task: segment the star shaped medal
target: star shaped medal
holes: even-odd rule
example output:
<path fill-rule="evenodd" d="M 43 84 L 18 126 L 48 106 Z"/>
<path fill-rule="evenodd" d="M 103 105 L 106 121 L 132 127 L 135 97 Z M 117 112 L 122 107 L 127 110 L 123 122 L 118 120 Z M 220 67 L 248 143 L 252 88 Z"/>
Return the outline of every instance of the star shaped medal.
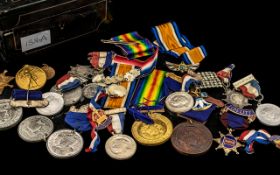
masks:
<path fill-rule="evenodd" d="M 216 146 L 216 150 L 221 149 L 223 149 L 225 153 L 226 156 L 232 151 L 236 153 L 237 154 L 239 154 L 238 150 L 237 150 L 238 148 L 244 146 L 238 142 L 238 137 L 234 137 L 232 134 L 232 130 L 230 129 L 228 134 L 224 135 L 223 133 L 219 132 L 220 136 L 220 138 L 216 138 L 213 140 L 219 144 L 217 148 Z"/>
<path fill-rule="evenodd" d="M 2 94 L 5 87 L 7 87 L 7 86 L 12 88 L 14 86 L 12 85 L 11 85 L 8 83 L 14 79 L 14 77 L 8 76 L 6 76 L 7 70 L 4 70 L 4 72 L 0 73 L 0 95 Z"/>

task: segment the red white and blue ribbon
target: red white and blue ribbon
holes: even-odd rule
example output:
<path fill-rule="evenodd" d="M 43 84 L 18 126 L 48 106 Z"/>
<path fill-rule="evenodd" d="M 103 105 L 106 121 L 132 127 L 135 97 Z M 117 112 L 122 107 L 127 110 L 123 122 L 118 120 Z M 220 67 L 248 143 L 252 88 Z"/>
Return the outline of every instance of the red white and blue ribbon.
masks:
<path fill-rule="evenodd" d="M 112 66 L 116 63 L 117 64 L 123 64 L 135 66 L 135 67 L 140 68 L 141 72 L 141 75 L 146 75 L 152 72 L 155 67 L 157 63 L 158 55 L 158 51 L 159 51 L 158 47 L 156 47 L 154 53 L 145 60 L 143 61 L 144 60 L 135 59 L 131 60 L 126 57 L 119 55 L 115 54 L 112 52 L 107 52 L 107 54 L 106 54 L 102 52 L 102 54 L 97 52 L 92 52 L 87 55 L 89 55 L 89 59 L 92 66 L 97 69 L 104 69 L 110 66 Z M 107 55 L 103 57 L 101 57 L 99 56 L 102 55 Z"/>
<path fill-rule="evenodd" d="M 71 74 L 65 74 L 65 75 L 61 77 L 61 78 L 57 80 L 56 85 L 57 88 L 62 92 L 64 92 L 69 91 L 78 87 L 81 83 L 79 79 L 70 75 Z"/>
<path fill-rule="evenodd" d="M 227 84 L 230 83 L 232 76 L 232 72 L 235 67 L 235 65 L 233 64 L 231 64 L 222 70 L 216 73 L 219 78 L 225 83 Z"/>
<path fill-rule="evenodd" d="M 249 130 L 245 131 L 240 135 L 239 140 L 245 142 L 246 144 L 245 150 L 247 154 L 252 154 L 254 153 L 254 149 L 253 146 L 255 142 L 266 145 L 271 143 L 269 139 L 271 136 L 266 130 L 262 129 L 261 129 L 257 131 L 255 130 Z"/>
<path fill-rule="evenodd" d="M 242 92 L 243 95 L 248 98 L 253 99 L 254 99 L 261 95 L 261 91 L 260 93 L 261 89 L 259 83 L 257 80 L 253 80 L 251 81 L 246 84 L 239 87 L 239 88 Z"/>

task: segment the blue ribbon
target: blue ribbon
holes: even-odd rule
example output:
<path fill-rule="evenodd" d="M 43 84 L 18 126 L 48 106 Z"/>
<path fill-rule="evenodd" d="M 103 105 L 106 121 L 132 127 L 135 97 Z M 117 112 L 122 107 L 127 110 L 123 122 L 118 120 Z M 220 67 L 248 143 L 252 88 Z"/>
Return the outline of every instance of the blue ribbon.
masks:
<path fill-rule="evenodd" d="M 135 108 L 131 107 L 133 108 L 129 108 L 127 109 L 129 114 L 133 116 L 135 120 L 139 120 L 147 124 L 153 124 L 154 122 L 149 116 L 140 112 Z"/>
<path fill-rule="evenodd" d="M 209 109 L 201 111 L 197 111 L 191 110 L 187 112 L 180 114 L 180 116 L 190 118 L 200 122 L 204 122 L 207 121 L 213 111 L 216 107 L 217 106 L 213 104 Z"/>
<path fill-rule="evenodd" d="M 86 113 L 72 112 L 67 112 L 67 113 L 64 120 L 67 124 L 76 130 L 82 132 L 89 131 L 93 128 L 92 127 L 87 118 L 87 114 Z"/>
<path fill-rule="evenodd" d="M 41 91 L 37 91 L 29 90 L 30 91 L 18 89 L 14 89 L 12 92 L 12 98 L 15 100 L 42 100 L 43 96 L 42 98 L 42 93 Z"/>

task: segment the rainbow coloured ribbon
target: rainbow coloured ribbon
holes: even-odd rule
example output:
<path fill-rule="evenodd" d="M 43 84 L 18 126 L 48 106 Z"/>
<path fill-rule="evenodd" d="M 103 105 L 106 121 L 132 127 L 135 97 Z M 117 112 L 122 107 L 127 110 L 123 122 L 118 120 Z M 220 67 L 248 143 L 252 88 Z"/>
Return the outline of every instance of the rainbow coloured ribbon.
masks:
<path fill-rule="evenodd" d="M 205 46 L 194 47 L 192 46 L 186 36 L 182 35 L 179 30 L 177 24 L 173 21 L 174 22 L 170 22 L 159 25 L 152 28 L 152 31 L 156 39 L 156 45 L 160 46 L 160 51 L 164 53 L 167 53 L 177 58 L 180 57 L 187 64 L 197 64 L 201 62 L 207 55 L 206 51 L 204 47 Z"/>
<path fill-rule="evenodd" d="M 128 59 L 133 59 L 141 57 L 150 55 L 154 53 L 154 45 L 146 38 L 141 37 L 138 32 L 134 31 L 135 32 L 132 32 L 124 34 L 110 38 L 112 39 L 106 42 L 109 43 L 111 43 L 116 45 L 116 46 L 120 47 L 126 57 L 130 58 Z"/>
<path fill-rule="evenodd" d="M 152 73 L 148 76 L 140 80 L 139 81 L 136 88 L 135 88 L 131 103 L 134 105 L 138 105 L 140 104 L 148 106 L 154 106 L 159 103 L 159 101 L 164 95 L 162 89 L 163 83 L 166 76 L 166 72 L 161 70 L 154 69 Z"/>
<path fill-rule="evenodd" d="M 239 140 L 245 142 L 246 144 L 245 150 L 247 154 L 252 154 L 254 153 L 253 144 L 256 142 L 262 144 L 267 145 L 271 143 L 269 139 L 271 136 L 266 130 L 262 129 L 261 129 L 257 131 L 255 130 L 249 130 L 245 131 L 240 135 Z"/>

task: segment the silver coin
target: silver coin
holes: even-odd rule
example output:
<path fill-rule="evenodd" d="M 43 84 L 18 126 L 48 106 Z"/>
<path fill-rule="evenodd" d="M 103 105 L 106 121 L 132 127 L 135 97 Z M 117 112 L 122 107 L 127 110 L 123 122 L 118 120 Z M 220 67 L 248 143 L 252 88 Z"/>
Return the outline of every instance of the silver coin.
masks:
<path fill-rule="evenodd" d="M 43 94 L 43 98 L 48 100 L 49 104 L 45 107 L 41 108 L 36 108 L 37 112 L 42 115 L 48 116 L 52 116 L 57 114 L 62 111 L 62 110 L 64 106 L 64 100 L 61 95 L 53 92 L 48 92 Z"/>
<path fill-rule="evenodd" d="M 91 84 L 88 84 L 84 87 L 82 91 L 83 91 L 83 96 L 88 99 L 90 99 L 94 97 L 96 95 L 98 87 L 99 87 L 98 85 L 94 83 L 89 83 Z"/>
<path fill-rule="evenodd" d="M 246 106 L 252 105 L 248 103 L 248 98 L 247 98 L 240 93 L 237 92 L 232 90 L 228 90 L 226 93 L 226 99 L 224 99 L 226 102 L 231 104 L 235 106 L 235 107 L 242 108 Z"/>
<path fill-rule="evenodd" d="M 18 133 L 20 137 L 21 138 L 25 141 L 30 142 L 38 142 L 44 140 L 53 132 L 54 126 L 52 120 L 44 116 L 40 115 L 36 115 L 27 118 L 20 123 L 18 127 Z"/>
<path fill-rule="evenodd" d="M 119 160 L 123 160 L 131 158 L 135 153 L 137 148 L 136 141 L 135 143 L 134 139 L 127 135 L 119 134 L 118 134 L 111 137 L 106 141 L 105 148 L 106 152 L 111 158 Z"/>
<path fill-rule="evenodd" d="M 169 111 L 177 113 L 183 113 L 188 111 L 191 110 L 194 105 L 194 101 L 192 96 L 186 92 L 175 92 L 171 94 L 166 98 L 165 103 L 166 106 Z"/>
<path fill-rule="evenodd" d="M 57 158 L 69 158 L 78 155 L 81 151 L 83 147 L 84 142 L 82 136 L 78 133 L 72 130 L 68 129 L 63 129 L 55 132 L 48 138 L 46 145 L 48 152 L 53 156 Z"/>
<path fill-rule="evenodd" d="M 58 90 L 57 90 L 56 86 L 53 86 L 50 90 L 51 92 L 55 92 L 61 94 L 63 97 L 64 101 L 64 105 L 66 106 L 70 106 L 75 104 L 80 101 L 83 95 L 82 92 L 82 88 L 80 86 L 72 90 L 62 93 Z"/>
<path fill-rule="evenodd" d="M 0 100 L 0 130 L 5 130 L 11 128 L 16 125 L 18 124 L 22 117 L 23 113 L 23 111 L 21 107 L 15 108 L 11 106 L 10 105 L 10 100 L 8 99 L 4 99 Z"/>
<path fill-rule="evenodd" d="M 277 106 L 273 104 L 265 103 L 267 104 L 262 104 L 257 107 L 256 112 L 257 117 L 262 124 L 269 126 L 279 126 L 280 124 L 280 108 Z"/>

